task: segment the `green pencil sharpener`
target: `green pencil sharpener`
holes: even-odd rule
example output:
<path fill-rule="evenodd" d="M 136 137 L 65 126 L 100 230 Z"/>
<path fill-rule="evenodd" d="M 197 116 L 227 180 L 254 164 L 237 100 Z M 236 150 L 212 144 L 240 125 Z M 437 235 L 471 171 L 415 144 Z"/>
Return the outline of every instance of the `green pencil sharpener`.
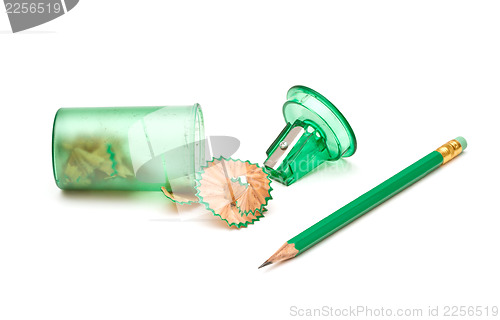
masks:
<path fill-rule="evenodd" d="M 267 158 L 264 164 L 272 179 L 288 186 L 295 182 L 324 162 L 337 160 L 343 157 L 348 157 L 354 154 L 357 145 L 354 133 L 348 122 L 339 110 L 327 99 L 319 93 L 304 86 L 294 86 L 287 92 L 287 100 L 283 107 L 283 113 L 286 123 L 284 128 L 266 152 Z"/>

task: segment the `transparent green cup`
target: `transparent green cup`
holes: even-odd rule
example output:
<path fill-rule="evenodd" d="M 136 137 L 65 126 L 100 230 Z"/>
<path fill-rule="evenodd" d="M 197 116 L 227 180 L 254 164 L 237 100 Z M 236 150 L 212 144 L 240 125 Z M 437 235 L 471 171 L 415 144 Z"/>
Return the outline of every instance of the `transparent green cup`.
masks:
<path fill-rule="evenodd" d="M 131 107 L 89 108 L 63 108 L 58 110 L 54 119 L 52 146 L 52 158 L 54 175 L 57 186 L 62 189 L 161 191 L 162 185 L 177 192 L 193 192 L 195 174 L 205 162 L 204 124 L 201 107 L 196 104 L 191 106 Z"/>

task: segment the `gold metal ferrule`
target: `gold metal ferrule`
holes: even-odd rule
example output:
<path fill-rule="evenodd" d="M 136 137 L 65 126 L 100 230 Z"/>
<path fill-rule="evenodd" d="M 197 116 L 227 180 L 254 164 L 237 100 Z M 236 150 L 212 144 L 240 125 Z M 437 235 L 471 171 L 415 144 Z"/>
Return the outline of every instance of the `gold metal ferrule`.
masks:
<path fill-rule="evenodd" d="M 462 151 L 462 147 L 460 143 L 457 140 L 453 139 L 443 145 L 437 149 L 435 150 L 438 151 L 443 157 L 443 164 L 447 163 L 449 161 L 460 154 Z"/>

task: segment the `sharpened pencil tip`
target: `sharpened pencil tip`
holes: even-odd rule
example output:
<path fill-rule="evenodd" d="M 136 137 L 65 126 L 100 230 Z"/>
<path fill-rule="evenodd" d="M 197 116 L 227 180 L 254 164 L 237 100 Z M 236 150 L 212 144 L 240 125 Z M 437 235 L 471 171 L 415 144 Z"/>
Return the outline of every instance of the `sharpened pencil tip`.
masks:
<path fill-rule="evenodd" d="M 268 265 L 272 264 L 272 262 L 270 261 L 265 261 L 262 265 L 257 268 L 259 269 Z"/>

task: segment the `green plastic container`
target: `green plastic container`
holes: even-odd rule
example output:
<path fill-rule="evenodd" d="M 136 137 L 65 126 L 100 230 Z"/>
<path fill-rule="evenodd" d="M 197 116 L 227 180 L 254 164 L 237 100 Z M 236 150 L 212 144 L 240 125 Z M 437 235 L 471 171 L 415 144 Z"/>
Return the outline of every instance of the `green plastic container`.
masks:
<path fill-rule="evenodd" d="M 160 191 L 161 186 L 166 186 L 170 191 L 189 192 L 193 191 L 195 174 L 205 162 L 203 115 L 199 104 L 189 106 L 82 108 L 61 108 L 56 114 L 53 127 L 52 156 L 54 176 L 57 186 L 62 189 L 118 190 Z"/>

